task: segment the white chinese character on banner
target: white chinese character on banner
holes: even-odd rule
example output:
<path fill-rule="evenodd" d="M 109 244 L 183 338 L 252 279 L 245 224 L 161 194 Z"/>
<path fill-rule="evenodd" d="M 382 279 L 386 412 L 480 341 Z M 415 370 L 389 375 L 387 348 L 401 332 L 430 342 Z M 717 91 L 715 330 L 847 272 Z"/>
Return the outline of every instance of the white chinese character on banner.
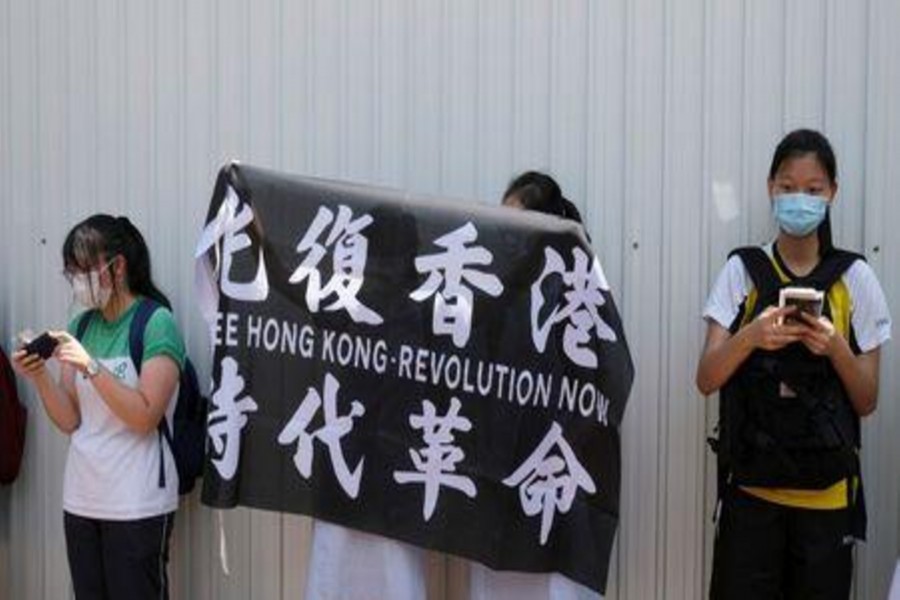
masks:
<path fill-rule="evenodd" d="M 451 400 L 451 406 L 446 415 L 437 417 L 435 406 L 428 400 L 423 400 L 423 413 L 411 415 L 409 420 L 412 427 L 423 431 L 423 437 L 427 446 L 418 450 L 409 449 L 409 453 L 416 471 L 394 471 L 394 480 L 400 484 L 413 483 L 425 484 L 423 515 L 426 521 L 430 520 L 436 506 L 437 498 L 441 487 L 445 486 L 461 491 L 471 498 L 477 495 L 475 486 L 470 478 L 456 474 L 456 465 L 464 459 L 465 453 L 458 447 L 453 445 L 454 439 L 453 431 L 457 430 L 465 432 L 471 430 L 471 422 L 466 418 L 459 415 L 460 401 L 454 396 Z"/>
<path fill-rule="evenodd" d="M 218 240 L 222 240 L 221 289 L 224 294 L 234 299 L 251 302 L 263 301 L 267 298 L 269 290 L 264 253 L 260 246 L 257 271 L 253 281 L 238 283 L 231 279 L 231 270 L 234 254 L 252 246 L 251 238 L 242 231 L 255 220 L 252 207 L 247 204 L 242 205 L 234 189 L 228 185 L 225 197 L 216 216 L 204 227 L 198 247 L 198 253 L 202 254 L 214 246 L 216 250 L 216 270 L 218 269 L 219 251 Z"/>
<path fill-rule="evenodd" d="M 308 279 L 306 301 L 311 312 L 318 312 L 320 302 L 333 295 L 334 301 L 322 309 L 326 311 L 346 310 L 354 321 L 375 325 L 383 323 L 381 316 L 361 303 L 356 297 L 364 282 L 364 273 L 367 256 L 368 240 L 361 232 L 374 220 L 368 213 L 354 220 L 352 212 L 347 206 L 340 205 L 336 217 L 332 211 L 322 206 L 308 229 L 296 248 L 298 254 L 309 252 L 288 280 L 294 285 Z M 330 248 L 333 253 L 333 272 L 328 282 L 323 287 L 319 264 Z M 333 225 L 323 244 L 318 241 L 329 225 Z"/>
<path fill-rule="evenodd" d="M 348 467 L 341 446 L 341 439 L 353 429 L 353 419 L 360 417 L 366 412 L 363 406 L 359 401 L 352 401 L 350 412 L 340 417 L 337 413 L 337 394 L 341 384 L 330 374 L 326 374 L 322 396 L 314 388 L 309 388 L 307 394 L 292 417 L 280 433 L 278 439 L 280 445 L 298 444 L 293 460 L 298 471 L 304 479 L 311 477 L 314 451 L 313 442 L 317 439 L 327 446 L 333 469 L 339 483 L 349 497 L 355 499 L 358 494 L 364 459 L 360 459 L 352 473 Z M 306 431 L 321 406 L 324 410 L 324 425 L 313 432 Z"/>
<path fill-rule="evenodd" d="M 500 296 L 504 287 L 496 276 L 478 270 L 466 268 L 470 265 L 490 265 L 493 259 L 492 254 L 482 246 L 466 247 L 476 240 L 478 233 L 471 222 L 435 240 L 434 244 L 446 249 L 442 253 L 420 256 L 415 259 L 417 272 L 429 274 L 427 280 L 409 296 L 414 300 L 420 302 L 434 295 L 433 330 L 435 334 L 451 334 L 453 343 L 461 349 L 468 340 L 470 334 L 473 308 L 473 293 L 468 284 L 493 297 Z"/>
<path fill-rule="evenodd" d="M 579 462 L 568 442 L 564 439 L 560 425 L 554 422 L 543 440 L 523 464 L 511 475 L 502 482 L 509 487 L 518 487 L 520 499 L 524 513 L 530 517 L 542 513 L 540 537 L 540 545 L 546 545 L 557 509 L 562 514 L 568 513 L 579 487 L 589 494 L 595 493 L 596 487 L 589 474 Z M 550 453 L 555 446 L 559 448 L 559 455 Z"/>
<path fill-rule="evenodd" d="M 244 379 L 238 373 L 238 365 L 232 357 L 225 357 L 221 362 L 220 385 L 211 398 L 212 409 L 208 416 L 208 433 L 213 451 L 212 463 L 222 479 L 229 480 L 233 478 L 237 469 L 240 453 L 241 432 L 248 422 L 248 413 L 257 411 L 258 407 L 252 396 L 245 396 L 238 401 L 239 395 L 243 392 L 245 384 Z"/>
<path fill-rule="evenodd" d="M 606 303 L 601 291 L 609 291 L 609 286 L 596 256 L 591 260 L 587 253 L 579 247 L 573 248 L 574 264 L 572 271 L 566 271 L 564 260 L 556 250 L 548 246 L 545 250 L 545 264 L 543 272 L 531 288 L 531 319 L 533 340 L 538 351 L 544 353 L 548 336 L 554 325 L 566 321 L 563 338 L 563 348 L 570 360 L 583 367 L 594 368 L 598 365 L 597 354 L 587 346 L 593 329 L 598 339 L 614 342 L 617 338 L 615 332 L 601 318 L 597 309 Z M 554 307 L 544 321 L 540 322 L 545 301 L 542 285 L 551 274 L 560 275 L 567 290 L 563 294 L 563 302 Z"/>

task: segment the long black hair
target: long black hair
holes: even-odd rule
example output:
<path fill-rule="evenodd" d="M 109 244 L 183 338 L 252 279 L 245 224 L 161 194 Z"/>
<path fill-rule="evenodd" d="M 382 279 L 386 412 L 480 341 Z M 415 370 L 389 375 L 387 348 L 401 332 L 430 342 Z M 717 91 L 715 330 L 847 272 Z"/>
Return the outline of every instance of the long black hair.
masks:
<path fill-rule="evenodd" d="M 831 144 L 823 134 L 817 131 L 808 129 L 797 129 L 786 135 L 780 142 L 776 148 L 769 171 L 769 181 L 774 180 L 783 163 L 791 159 L 809 155 L 813 155 L 828 177 L 833 188 L 837 185 L 837 160 Z M 834 249 L 832 237 L 829 209 L 824 220 L 820 225 L 817 231 L 820 255 L 824 255 Z"/>
<path fill-rule="evenodd" d="M 67 271 L 87 271 L 95 267 L 102 259 L 110 260 L 121 254 L 126 263 L 127 283 L 131 292 L 154 300 L 167 308 L 172 309 L 168 299 L 159 289 L 152 280 L 149 250 L 140 231 L 124 216 L 116 217 L 106 214 L 95 214 L 74 226 L 67 235 L 62 248 L 62 255 L 64 266 Z"/>
<path fill-rule="evenodd" d="M 583 224 L 581 216 L 574 204 L 564 197 L 558 184 L 551 176 L 537 171 L 527 171 L 514 178 L 507 187 L 503 197 L 504 201 L 513 197 L 526 209 L 554 215 Z"/>

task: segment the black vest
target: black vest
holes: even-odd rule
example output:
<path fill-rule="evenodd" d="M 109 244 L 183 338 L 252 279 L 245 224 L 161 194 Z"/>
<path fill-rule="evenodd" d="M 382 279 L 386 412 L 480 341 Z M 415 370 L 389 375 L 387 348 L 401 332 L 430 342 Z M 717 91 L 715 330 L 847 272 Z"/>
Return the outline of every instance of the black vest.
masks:
<path fill-rule="evenodd" d="M 829 359 L 812 354 L 802 343 L 795 343 L 777 351 L 756 350 L 742 364 L 720 391 L 719 439 L 715 445 L 721 473 L 736 485 L 801 489 L 821 489 L 859 473 L 860 422 L 845 389 Z M 783 284 L 770 258 L 760 247 L 746 247 L 731 252 L 740 258 L 749 273 L 757 292 L 756 304 L 748 311 L 746 300 L 730 329 L 734 333 L 745 323 L 749 323 L 768 306 L 777 305 L 780 288 L 788 285 L 814 288 L 825 292 L 823 315 L 831 317 L 827 292 L 854 261 L 864 259 L 859 255 L 840 250 L 831 250 L 809 275 Z M 783 384 L 787 385 L 797 396 L 782 397 Z M 855 346 L 851 328 L 849 332 L 851 346 Z"/>

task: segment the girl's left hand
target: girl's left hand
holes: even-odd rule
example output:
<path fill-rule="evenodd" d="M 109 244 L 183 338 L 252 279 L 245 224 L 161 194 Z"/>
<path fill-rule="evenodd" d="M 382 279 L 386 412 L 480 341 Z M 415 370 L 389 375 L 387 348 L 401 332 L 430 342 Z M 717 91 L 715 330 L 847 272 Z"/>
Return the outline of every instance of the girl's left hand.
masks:
<path fill-rule="evenodd" d="M 55 331 L 49 333 L 60 342 L 55 352 L 55 356 L 61 363 L 70 365 L 79 371 L 84 372 L 91 360 L 91 357 L 78 340 L 66 331 Z"/>
<path fill-rule="evenodd" d="M 806 327 L 801 339 L 805 346 L 814 354 L 821 356 L 831 356 L 840 338 L 832 322 L 825 316 L 816 317 L 809 314 L 800 312 L 799 315 L 806 325 Z"/>

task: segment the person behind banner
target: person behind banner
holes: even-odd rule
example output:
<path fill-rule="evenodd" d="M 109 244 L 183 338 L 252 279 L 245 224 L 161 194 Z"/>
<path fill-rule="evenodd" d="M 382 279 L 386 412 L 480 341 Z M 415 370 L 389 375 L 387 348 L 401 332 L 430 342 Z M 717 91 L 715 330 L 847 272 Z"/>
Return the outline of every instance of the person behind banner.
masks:
<path fill-rule="evenodd" d="M 496 571 L 478 563 L 470 562 L 470 600 L 545 600 L 593 600 L 601 598 L 600 594 L 558 573 L 532 573 L 508 571 Z M 514 209 L 536 211 L 576 222 L 583 226 L 581 216 L 575 205 L 564 196 L 558 183 L 549 175 L 536 171 L 527 171 L 514 178 L 504 193 L 502 205 Z"/>
<path fill-rule="evenodd" d="M 320 518 L 313 518 L 304 592 L 305 600 L 355 600 L 359 598 L 382 598 L 394 600 L 420 600 L 427 597 L 427 551 L 420 547 L 385 536 L 356 529 Z M 404 250 L 407 245 L 417 246 L 415 220 L 408 214 L 392 215 L 390 211 L 375 208 L 372 212 L 375 222 L 392 219 L 392 241 L 382 240 L 378 251 L 385 255 Z"/>
<path fill-rule="evenodd" d="M 719 438 L 713 442 L 719 469 L 717 525 L 710 597 L 715 598 L 848 598 L 851 584 L 853 540 L 865 538 L 865 519 L 859 458 L 861 418 L 874 412 L 877 403 L 880 348 L 890 337 L 891 321 L 880 283 L 862 256 L 833 247 L 829 216 L 838 190 L 836 160 L 830 143 L 820 132 L 799 129 L 784 137 L 775 150 L 768 177 L 768 193 L 779 232 L 773 244 L 734 250 L 716 280 L 702 313 L 707 323 L 706 343 L 697 369 L 697 386 L 704 395 L 720 392 Z M 806 311 L 787 301 L 778 307 L 780 297 L 810 300 Z M 817 295 L 797 288 L 825 293 L 820 306 Z"/>
<path fill-rule="evenodd" d="M 49 331 L 13 353 L 14 367 L 34 385 L 53 424 L 71 437 L 63 485 L 64 530 L 75 598 L 168 599 L 167 565 L 169 539 L 178 502 L 178 477 L 172 451 L 158 430 L 162 419 L 172 420 L 180 372 L 185 360 L 184 344 L 171 313 L 168 300 L 152 281 L 149 251 L 141 234 L 127 218 L 97 214 L 76 225 L 68 234 L 62 248 L 64 271 L 78 303 L 89 309 L 71 321 L 67 331 Z M 165 307 L 154 311 L 145 328 L 141 364 L 133 364 L 129 344 L 130 325 L 142 300 L 149 299 Z M 45 364 L 52 357 L 61 365 L 58 381 L 52 377 Z"/>

